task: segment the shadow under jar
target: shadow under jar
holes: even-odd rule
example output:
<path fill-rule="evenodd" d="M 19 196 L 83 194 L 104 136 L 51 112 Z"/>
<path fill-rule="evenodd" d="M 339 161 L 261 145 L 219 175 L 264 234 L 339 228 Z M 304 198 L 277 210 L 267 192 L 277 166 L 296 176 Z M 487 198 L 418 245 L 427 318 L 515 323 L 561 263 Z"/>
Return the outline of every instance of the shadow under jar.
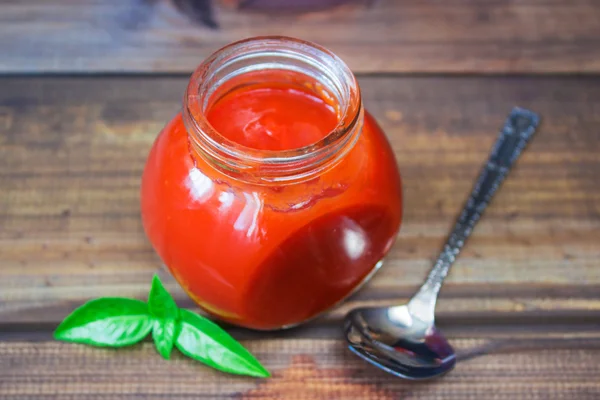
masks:
<path fill-rule="evenodd" d="M 219 50 L 200 65 L 191 77 L 184 99 L 183 109 L 159 134 L 150 152 L 142 179 L 142 214 L 144 227 L 152 245 L 181 286 L 202 309 L 225 321 L 254 329 L 277 329 L 296 325 L 325 311 L 348 296 L 372 275 L 395 240 L 401 221 L 401 182 L 394 155 L 385 136 L 372 117 L 364 111 L 357 81 L 343 61 L 323 47 L 296 39 L 280 37 L 260 37 L 234 43 Z"/>

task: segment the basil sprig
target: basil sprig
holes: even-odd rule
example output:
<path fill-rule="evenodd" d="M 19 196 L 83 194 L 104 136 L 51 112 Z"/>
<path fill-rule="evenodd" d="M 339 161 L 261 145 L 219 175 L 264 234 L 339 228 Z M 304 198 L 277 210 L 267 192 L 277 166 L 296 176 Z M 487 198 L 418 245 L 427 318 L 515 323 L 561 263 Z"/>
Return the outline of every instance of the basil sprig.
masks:
<path fill-rule="evenodd" d="M 235 374 L 263 377 L 270 376 L 269 372 L 238 342 L 217 325 L 209 320 L 188 310 L 180 309 L 162 284 L 159 278 L 155 274 L 147 303 L 139 300 L 115 297 L 106 297 L 89 301 L 72 312 L 57 328 L 54 333 L 54 339 L 102 347 L 123 347 L 132 345 L 141 341 L 151 332 L 157 350 L 163 358 L 169 360 L 173 347 L 177 347 L 181 353 L 216 369 Z"/>

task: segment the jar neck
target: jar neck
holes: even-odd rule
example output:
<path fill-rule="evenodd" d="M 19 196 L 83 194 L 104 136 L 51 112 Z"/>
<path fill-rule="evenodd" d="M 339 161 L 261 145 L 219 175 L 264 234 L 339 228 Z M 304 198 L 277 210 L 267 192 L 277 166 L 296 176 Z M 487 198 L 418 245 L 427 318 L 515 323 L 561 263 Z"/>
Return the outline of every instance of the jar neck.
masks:
<path fill-rule="evenodd" d="M 364 115 L 358 83 L 347 65 L 334 54 L 315 44 L 285 37 L 260 37 L 237 42 L 220 49 L 199 66 L 191 77 L 184 99 L 183 118 L 190 140 L 193 155 L 203 159 L 217 170 L 232 178 L 259 184 L 296 182 L 311 179 L 336 165 L 353 147 L 362 130 Z M 288 150 L 260 150 L 241 145 L 223 136 L 211 126 L 206 117 L 207 111 L 220 96 L 249 81 L 267 84 L 271 81 L 281 83 L 281 79 L 307 87 L 332 104 L 338 115 L 338 124 L 319 141 L 304 147 Z"/>

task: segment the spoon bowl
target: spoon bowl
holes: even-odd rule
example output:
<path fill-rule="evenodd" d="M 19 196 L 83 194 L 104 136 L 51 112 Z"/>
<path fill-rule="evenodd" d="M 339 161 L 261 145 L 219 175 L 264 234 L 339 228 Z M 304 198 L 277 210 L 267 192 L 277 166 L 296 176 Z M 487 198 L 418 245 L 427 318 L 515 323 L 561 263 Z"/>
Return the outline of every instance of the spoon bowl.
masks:
<path fill-rule="evenodd" d="M 351 311 L 345 321 L 345 331 L 350 350 L 358 356 L 390 373 L 405 379 L 414 380 L 428 379 L 440 376 L 454 368 L 456 361 L 455 353 L 452 347 L 438 329 L 425 322 L 411 317 L 409 305 L 404 305 L 393 307 L 361 308 Z"/>

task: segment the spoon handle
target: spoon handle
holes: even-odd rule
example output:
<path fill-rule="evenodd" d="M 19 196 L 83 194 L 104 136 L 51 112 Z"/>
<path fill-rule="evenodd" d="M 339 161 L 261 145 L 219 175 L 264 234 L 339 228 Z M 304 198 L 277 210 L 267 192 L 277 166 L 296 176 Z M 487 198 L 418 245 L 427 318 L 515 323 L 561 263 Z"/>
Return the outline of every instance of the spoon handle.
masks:
<path fill-rule="evenodd" d="M 409 303 L 410 308 L 412 313 L 424 322 L 433 323 L 435 306 L 438 293 L 448 272 L 474 227 L 504 179 L 534 133 L 539 123 L 539 116 L 531 111 L 519 108 L 514 108 L 509 115 L 489 156 L 458 219 L 426 281 Z"/>

